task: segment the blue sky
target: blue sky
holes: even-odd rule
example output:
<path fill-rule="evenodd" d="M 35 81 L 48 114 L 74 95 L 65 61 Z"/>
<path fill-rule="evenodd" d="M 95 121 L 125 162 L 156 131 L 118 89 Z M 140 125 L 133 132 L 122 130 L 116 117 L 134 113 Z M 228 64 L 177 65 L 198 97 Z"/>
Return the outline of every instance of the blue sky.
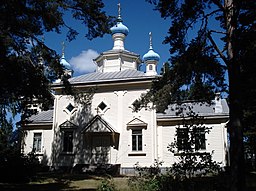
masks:
<path fill-rule="evenodd" d="M 154 51 L 158 53 L 161 57 L 157 68 L 159 72 L 162 64 L 168 60 L 169 56 L 169 45 L 162 44 L 170 25 L 170 21 L 165 20 L 160 17 L 160 13 L 158 11 L 154 11 L 154 6 L 142 0 L 130 1 L 132 0 L 121 0 L 121 15 L 123 20 L 123 24 L 129 28 L 129 33 L 125 40 L 125 49 L 137 53 L 142 57 L 149 50 L 149 32 L 152 32 L 153 38 L 153 45 Z M 70 63 L 73 68 L 75 76 L 93 71 L 92 59 L 96 57 L 100 53 L 112 49 L 113 45 L 113 41 L 111 35 L 107 34 L 102 38 L 97 38 L 90 41 L 83 36 L 86 34 L 86 27 L 82 24 L 69 18 L 69 14 L 66 14 L 65 18 L 68 24 L 75 28 L 80 33 L 76 39 L 71 42 L 65 41 L 66 37 L 66 33 L 64 29 L 62 34 L 51 33 L 45 34 L 45 43 L 51 48 L 55 50 L 60 54 L 62 50 L 62 41 L 66 42 L 65 54 L 66 60 Z M 117 5 L 119 1 L 117 0 L 103 0 L 105 4 L 104 12 L 105 10 L 108 15 L 118 16 L 118 9 Z"/>

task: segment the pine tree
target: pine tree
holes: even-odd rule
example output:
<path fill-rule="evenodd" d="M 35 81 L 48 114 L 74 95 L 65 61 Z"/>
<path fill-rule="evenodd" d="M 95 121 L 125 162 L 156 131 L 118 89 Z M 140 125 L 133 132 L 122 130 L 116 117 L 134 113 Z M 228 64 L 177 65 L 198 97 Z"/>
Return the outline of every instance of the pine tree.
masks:
<path fill-rule="evenodd" d="M 53 100 L 50 89 L 50 83 L 57 78 L 59 78 L 63 73 L 62 67 L 59 62 L 59 55 L 53 50 L 47 46 L 42 38 L 45 33 L 52 32 L 61 33 L 63 28 L 68 28 L 67 39 L 74 40 L 78 32 L 69 26 L 70 23 L 66 22 L 63 17 L 65 13 L 71 13 L 65 15 L 71 15 L 74 20 L 78 20 L 84 25 L 87 32 L 86 37 L 91 40 L 97 37 L 102 37 L 105 33 L 109 32 L 109 27 L 112 23 L 112 17 L 106 15 L 103 9 L 105 4 L 100 0 L 95 1 L 85 0 L 68 0 L 58 1 L 43 0 L 39 1 L 35 0 L 3 0 L 0 4 L 0 56 L 1 60 L 0 69 L 0 96 L 1 114 L 5 117 L 8 112 L 14 115 L 20 112 L 24 118 L 30 115 L 26 107 L 27 104 L 35 99 L 42 104 L 42 109 L 46 109 Z M 51 75 L 46 75 L 43 67 L 41 63 L 42 59 L 49 70 L 51 70 Z M 3 124 L 4 117 L 1 117 L 0 125 Z"/>
<path fill-rule="evenodd" d="M 163 42 L 170 45 L 170 65 L 168 74 L 163 74 L 163 77 L 157 80 L 153 85 L 149 93 L 139 99 L 135 104 L 135 109 L 146 106 L 149 101 L 152 101 L 158 111 L 164 111 L 165 107 L 161 103 L 162 101 L 166 107 L 170 103 L 179 101 L 183 99 L 189 99 L 209 102 L 216 92 L 224 92 L 228 93 L 230 113 L 230 120 L 228 124 L 228 129 L 230 136 L 230 154 L 231 168 L 230 179 L 231 183 L 230 190 L 244 190 L 245 186 L 245 182 L 243 142 L 243 128 L 242 123 L 243 111 L 250 108 L 242 105 L 243 99 L 247 99 L 246 106 L 253 104 L 252 100 L 248 100 L 248 90 L 243 92 L 242 85 L 245 85 L 248 81 L 243 79 L 243 72 L 242 68 L 253 68 L 251 60 L 255 60 L 256 54 L 251 54 L 250 61 L 246 59 L 250 50 L 250 46 L 255 45 L 253 34 L 255 34 L 256 8 L 256 2 L 253 0 L 244 1 L 236 0 L 182 0 L 178 1 L 166 0 L 146 0 L 154 4 L 156 9 L 161 13 L 161 17 L 165 19 L 170 19 L 170 27 L 167 36 Z M 227 82 L 227 87 L 225 84 L 225 79 Z M 254 73 L 255 69 L 250 72 Z M 249 111 L 254 112 L 254 109 Z M 227 73 L 227 80 L 225 75 Z"/>

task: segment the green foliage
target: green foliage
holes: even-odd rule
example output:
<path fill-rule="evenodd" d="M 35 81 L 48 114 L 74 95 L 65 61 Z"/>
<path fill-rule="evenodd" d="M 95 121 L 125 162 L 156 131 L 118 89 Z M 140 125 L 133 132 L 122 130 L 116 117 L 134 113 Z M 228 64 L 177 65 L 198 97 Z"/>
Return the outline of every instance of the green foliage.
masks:
<path fill-rule="evenodd" d="M 184 117 L 182 124 L 176 129 L 176 138 L 168 147 L 169 151 L 173 153 L 178 159 L 178 162 L 175 162 L 170 169 L 171 174 L 177 179 L 183 180 L 186 179 L 190 179 L 193 177 L 200 177 L 210 175 L 217 175 L 221 170 L 220 163 L 213 161 L 212 156 L 213 153 L 205 152 L 201 149 L 205 149 L 206 146 L 205 143 L 206 140 L 204 135 L 210 132 L 210 128 L 205 126 L 205 122 L 204 117 L 199 116 L 193 112 L 193 108 L 189 108 L 189 110 Z M 184 139 L 179 142 L 179 130 L 183 130 L 181 135 Z M 184 115 L 184 112 L 182 111 L 180 115 Z M 182 105 L 177 107 L 179 107 L 183 110 Z"/>
<path fill-rule="evenodd" d="M 156 161 L 151 167 L 141 167 L 138 162 L 135 165 L 136 176 L 129 179 L 129 185 L 135 190 L 166 190 L 170 191 L 173 190 L 177 191 L 194 190 L 205 190 L 204 181 L 209 181 L 208 190 L 216 190 L 216 185 L 218 180 L 214 178 L 219 175 L 222 170 L 219 162 L 213 161 L 212 156 L 213 153 L 203 152 L 198 145 L 204 148 L 204 137 L 202 142 L 199 141 L 198 132 L 203 132 L 203 135 L 210 132 L 210 128 L 206 127 L 205 124 L 204 118 L 194 113 L 192 107 L 183 103 L 182 105 L 177 105 L 177 114 L 184 117 L 181 125 L 177 128 L 176 137 L 177 137 L 173 142 L 169 144 L 168 149 L 179 160 L 166 170 L 166 173 L 161 173 L 161 167 L 163 162 Z M 179 130 L 186 133 L 182 142 L 179 142 Z"/>
<path fill-rule="evenodd" d="M 230 151 L 231 173 L 230 177 L 232 180 L 231 190 L 244 190 L 244 173 L 243 130 L 250 131 L 245 134 L 250 135 L 255 134 L 255 115 L 255 93 L 254 82 L 255 65 L 252 60 L 256 60 L 255 47 L 255 37 L 256 5 L 255 0 L 240 1 L 238 0 L 218 1 L 214 0 L 201 1 L 193 0 L 188 1 L 162 0 L 145 0 L 154 4 L 156 9 L 161 13 L 161 17 L 165 19 L 170 19 L 170 27 L 164 43 L 170 45 L 170 59 L 171 63 L 170 70 L 173 77 L 168 78 L 160 89 L 156 89 L 152 88 L 148 94 L 143 96 L 136 104 L 135 110 L 147 105 L 151 100 L 158 111 L 163 112 L 166 107 L 175 100 L 178 101 L 183 98 L 193 100 L 210 100 L 215 92 L 226 92 L 229 96 L 230 120 L 228 124 L 228 130 L 230 134 Z M 162 97 L 159 93 L 165 90 L 168 91 Z M 168 104 L 164 106 L 160 104 L 161 101 Z M 228 81 L 228 86 L 225 85 L 224 80 Z M 255 150 L 251 154 L 255 154 Z"/>
<path fill-rule="evenodd" d="M 0 182 L 20 182 L 29 181 L 36 173 L 39 169 L 40 167 L 39 162 L 35 154 L 35 153 L 32 152 L 26 155 L 20 153 L 19 144 L 19 136 L 17 135 L 19 132 L 18 130 L 13 132 L 12 129 L 12 122 L 10 121 L 7 123 L 3 124 L 1 128 L 0 129 Z"/>
<path fill-rule="evenodd" d="M 128 185 L 134 190 L 138 190 L 138 191 L 142 190 L 149 191 L 155 190 L 156 191 L 160 189 L 161 183 L 160 179 L 164 178 L 162 177 L 160 168 L 163 162 L 161 162 L 157 160 L 155 160 L 154 164 L 149 167 L 143 167 L 138 164 L 140 163 L 136 163 L 135 166 L 136 176 L 129 178 Z"/>
<path fill-rule="evenodd" d="M 115 184 L 114 186 L 113 179 L 110 177 L 108 177 L 104 179 L 99 186 L 98 185 L 97 191 L 116 191 Z"/>
<path fill-rule="evenodd" d="M 53 98 L 50 85 L 55 79 L 61 79 L 64 86 L 64 91 L 67 95 L 73 93 L 67 77 L 63 74 L 63 69 L 59 62 L 60 58 L 56 52 L 46 45 L 43 39 L 43 35 L 48 32 L 53 32 L 60 33 L 67 28 L 67 40 L 71 41 L 75 38 L 78 32 L 71 28 L 63 17 L 65 13 L 69 13 L 73 19 L 81 22 L 87 28 L 85 37 L 91 40 L 94 38 L 100 37 L 109 32 L 109 27 L 112 23 L 113 18 L 108 16 L 101 10 L 105 7 L 101 0 L 94 1 L 86 0 L 65 0 L 61 1 L 41 0 L 2 0 L 0 8 L 0 56 L 1 60 L 0 69 L 0 74 L 1 78 L 0 83 L 0 163 L 1 181 L 13 181 L 29 179 L 36 169 L 38 161 L 33 153 L 26 155 L 20 154 L 20 141 L 12 142 L 13 129 L 12 122 L 8 118 L 14 118 L 17 114 L 21 114 L 21 121 L 18 125 L 18 129 L 34 112 L 27 107 L 28 105 L 35 101 L 45 110 L 52 106 L 53 102 Z"/>
<path fill-rule="evenodd" d="M 142 108 L 148 107 L 149 103 L 153 103 L 153 107 L 156 108 L 157 112 L 164 112 L 168 105 L 174 103 L 180 103 L 184 101 L 191 100 L 195 100 L 203 102 L 211 103 L 211 101 L 214 97 L 216 92 L 224 92 L 226 87 L 224 76 L 225 71 L 223 66 L 215 59 L 213 59 L 209 56 L 201 55 L 202 51 L 198 47 L 198 45 L 193 45 L 192 49 L 198 49 L 196 55 L 188 55 L 191 56 L 195 59 L 189 62 L 187 56 L 184 52 L 183 56 L 175 58 L 172 65 L 166 62 L 162 71 L 162 76 L 156 79 L 153 83 L 149 92 L 143 95 L 133 103 L 134 109 L 136 111 Z M 189 49 L 186 51 L 194 51 Z"/>
<path fill-rule="evenodd" d="M 0 99 L 1 113 L 0 124 L 2 124 L 7 111 L 13 114 L 14 116 L 18 113 L 22 113 L 22 120 L 32 114 L 26 109 L 27 104 L 35 100 L 42 105 L 42 109 L 46 109 L 53 104 L 53 98 L 51 94 L 50 83 L 56 79 L 63 77 L 63 69 L 59 62 L 59 56 L 56 52 L 46 45 L 42 37 L 44 33 L 51 32 L 60 33 L 67 28 L 67 40 L 74 40 L 78 32 L 71 28 L 68 22 L 71 19 L 64 20 L 64 14 L 69 12 L 73 19 L 81 22 L 85 27 L 87 33 L 85 36 L 90 40 L 97 37 L 102 37 L 104 34 L 109 32 L 109 27 L 112 23 L 113 17 L 110 17 L 103 11 L 104 5 L 101 0 L 94 1 L 68 0 L 58 1 L 44 0 L 40 1 L 34 0 L 5 0 L 1 2 L 0 11 L 0 55 L 1 59 L 0 74 L 1 78 L 0 83 Z M 62 79 L 64 85 L 68 86 L 68 80 Z M 69 94 L 71 89 L 65 89 Z"/>

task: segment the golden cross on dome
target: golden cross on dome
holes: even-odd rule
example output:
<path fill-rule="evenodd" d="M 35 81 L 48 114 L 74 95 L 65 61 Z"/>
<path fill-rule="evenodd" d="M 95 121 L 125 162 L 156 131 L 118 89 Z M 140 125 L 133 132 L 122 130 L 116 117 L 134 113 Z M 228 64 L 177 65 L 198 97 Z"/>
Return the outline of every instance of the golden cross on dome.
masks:
<path fill-rule="evenodd" d="M 120 2 L 116 5 L 118 5 L 118 17 L 121 17 L 121 6 Z"/>
<path fill-rule="evenodd" d="M 65 48 L 65 42 L 63 40 L 61 44 L 62 44 L 62 56 L 64 56 Z"/>
<path fill-rule="evenodd" d="M 150 49 L 153 49 L 152 44 L 152 32 L 149 32 L 150 42 Z"/>

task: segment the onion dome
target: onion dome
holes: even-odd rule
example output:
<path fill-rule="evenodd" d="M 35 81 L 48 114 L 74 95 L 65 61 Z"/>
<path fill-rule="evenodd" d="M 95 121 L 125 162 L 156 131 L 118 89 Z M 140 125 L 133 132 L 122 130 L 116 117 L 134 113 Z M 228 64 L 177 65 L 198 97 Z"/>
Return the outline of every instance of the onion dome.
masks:
<path fill-rule="evenodd" d="M 126 26 L 121 23 L 123 22 L 116 22 L 118 23 L 114 26 L 110 28 L 112 34 L 121 33 L 127 36 L 129 32 L 129 30 Z"/>
<path fill-rule="evenodd" d="M 60 61 L 60 64 L 65 68 L 63 69 L 71 70 L 71 66 L 65 59 L 65 57 L 63 53 Z"/>
<path fill-rule="evenodd" d="M 159 53 L 158 55 L 156 52 L 154 52 L 152 45 L 152 34 L 151 32 L 149 33 L 150 37 L 150 46 L 149 50 L 143 57 L 144 62 L 150 60 L 155 61 L 159 61 L 160 59 Z"/>
<path fill-rule="evenodd" d="M 118 5 L 118 13 L 117 24 L 114 26 L 110 28 L 112 35 L 117 33 L 121 33 L 127 36 L 129 32 L 129 29 L 123 24 L 122 23 L 121 13 L 120 2 Z"/>
<path fill-rule="evenodd" d="M 60 64 L 65 68 L 63 69 L 70 70 L 71 70 L 71 66 L 65 59 L 65 54 L 64 56 L 65 48 L 65 44 L 66 43 L 62 42 L 62 56 L 60 62 Z"/>

